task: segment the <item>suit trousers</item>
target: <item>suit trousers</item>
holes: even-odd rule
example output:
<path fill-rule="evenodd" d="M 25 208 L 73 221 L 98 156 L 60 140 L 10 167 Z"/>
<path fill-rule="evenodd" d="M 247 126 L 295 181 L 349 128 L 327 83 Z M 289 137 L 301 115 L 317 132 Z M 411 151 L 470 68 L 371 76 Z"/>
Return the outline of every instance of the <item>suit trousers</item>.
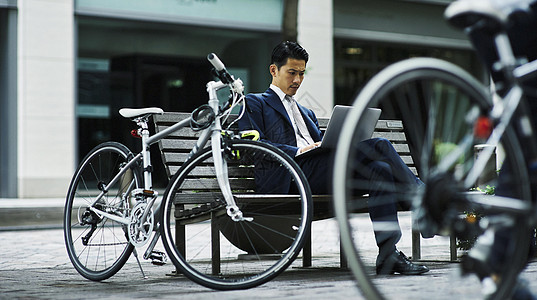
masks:
<path fill-rule="evenodd" d="M 354 160 L 350 162 L 355 164 L 354 168 L 360 170 L 354 174 L 353 182 L 360 182 L 364 183 L 353 188 L 353 193 L 356 197 L 369 193 L 369 213 L 373 226 L 376 242 L 379 249 L 379 255 L 377 259 L 377 264 L 383 262 L 385 258 L 395 251 L 395 244 L 401 239 L 401 231 L 398 221 L 397 212 L 398 204 L 406 209 L 410 209 L 410 203 L 397 199 L 396 191 L 398 187 L 416 186 L 422 184 L 410 170 L 400 157 L 389 141 L 382 138 L 374 138 L 358 143 Z M 333 162 L 334 151 L 325 151 L 310 155 L 300 156 L 295 158 L 308 180 L 313 194 L 332 194 Z"/>

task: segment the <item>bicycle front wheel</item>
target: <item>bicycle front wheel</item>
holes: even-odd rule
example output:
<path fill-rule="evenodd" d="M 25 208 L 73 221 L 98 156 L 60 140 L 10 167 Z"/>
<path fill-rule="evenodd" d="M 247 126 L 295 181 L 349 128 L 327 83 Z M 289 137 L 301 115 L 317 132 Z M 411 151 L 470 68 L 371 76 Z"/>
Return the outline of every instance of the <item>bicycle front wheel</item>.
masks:
<path fill-rule="evenodd" d="M 119 271 L 132 253 L 134 246 L 129 242 L 126 225 L 100 215 L 90 210 L 90 206 L 96 201 L 97 197 L 127 163 L 132 154 L 124 145 L 113 142 L 108 142 L 97 146 L 83 159 L 72 179 L 67 196 L 64 213 L 64 237 L 69 257 L 76 270 L 84 277 L 95 281 L 99 281 L 109 278 Z M 141 187 L 141 176 L 136 167 L 131 167 L 120 178 L 116 183 L 109 187 L 108 192 L 93 206 L 99 209 L 120 217 L 126 217 L 130 215 L 131 204 L 129 203 L 130 193 L 133 189 Z"/>
<path fill-rule="evenodd" d="M 483 189 L 497 184 L 496 160 L 493 156 L 479 178 L 471 179 L 471 170 L 475 168 L 475 158 L 479 150 L 488 147 L 475 133 L 476 125 L 482 116 L 487 116 L 491 106 L 489 93 L 474 79 L 461 69 L 449 63 L 435 59 L 416 58 L 397 63 L 387 68 L 374 77 L 360 93 L 354 103 L 355 109 L 346 120 L 336 155 L 334 183 L 334 207 L 341 233 L 341 241 L 351 269 L 361 290 L 369 299 L 398 298 L 401 290 L 393 289 L 399 279 L 390 279 L 390 284 L 385 283 L 387 277 L 377 275 L 379 263 L 373 236 L 377 237 L 385 232 L 403 232 L 397 248 L 409 254 L 411 240 L 400 227 L 409 226 L 411 222 L 389 221 L 371 226 L 370 221 L 355 213 L 363 192 L 373 186 L 390 196 L 383 200 L 398 201 L 400 208 L 428 208 L 411 216 L 429 225 L 420 227 L 424 236 L 470 233 L 468 237 L 469 243 L 484 229 L 476 225 L 472 227 L 468 222 L 457 222 L 467 214 L 480 216 L 481 212 L 467 202 L 458 200 L 479 187 Z M 381 121 L 377 125 L 387 136 L 392 135 L 394 149 L 399 153 L 401 158 L 422 182 L 409 182 L 392 169 L 393 177 L 373 176 L 367 160 L 355 161 L 356 157 L 365 152 L 367 156 L 384 160 L 378 148 L 364 148 L 363 143 L 355 138 L 364 119 L 364 110 L 375 107 L 382 109 Z M 504 135 L 494 154 L 498 153 L 498 164 L 507 163 L 513 168 L 512 176 L 508 179 L 516 195 L 522 199 L 529 200 L 528 179 L 518 141 L 510 128 Z M 462 277 L 459 270 L 454 270 L 448 285 L 452 290 L 440 291 L 437 286 L 428 284 L 429 276 L 411 281 L 420 285 L 413 289 L 405 289 L 405 295 L 409 298 L 419 298 L 431 288 L 430 294 L 452 298 L 481 298 L 482 287 L 477 277 Z M 511 241 L 516 245 L 509 250 L 507 269 L 497 274 L 494 290 L 489 297 L 503 300 L 508 297 L 518 271 L 524 260 L 524 251 L 527 247 L 527 225 L 520 219 L 519 230 Z M 443 254 L 436 245 L 434 253 L 424 254 L 435 260 L 443 256 L 448 261 L 450 256 L 446 242 Z M 380 196 L 368 200 L 369 212 L 385 203 Z M 468 227 L 454 234 L 454 223 Z M 430 243 L 434 245 L 442 240 L 433 239 Z M 416 295 L 412 296 L 412 290 L 416 291 Z"/>
<path fill-rule="evenodd" d="M 283 271 L 292 263 L 299 253 L 309 230 L 312 216 L 312 204 L 310 188 L 303 174 L 296 163 L 282 151 L 265 143 L 243 140 L 232 140 L 227 142 L 223 155 L 227 167 L 224 171 L 228 173 L 230 186 L 236 203 L 243 215 L 243 219 L 236 221 L 231 219 L 226 212 L 226 204 L 217 182 L 211 149 L 207 148 L 197 154 L 185 163 L 170 181 L 163 199 L 161 228 L 163 241 L 168 254 L 180 272 L 195 282 L 210 288 L 224 290 L 249 288 L 265 283 Z M 289 186 L 275 185 L 275 182 L 282 182 L 283 177 L 288 180 Z"/>

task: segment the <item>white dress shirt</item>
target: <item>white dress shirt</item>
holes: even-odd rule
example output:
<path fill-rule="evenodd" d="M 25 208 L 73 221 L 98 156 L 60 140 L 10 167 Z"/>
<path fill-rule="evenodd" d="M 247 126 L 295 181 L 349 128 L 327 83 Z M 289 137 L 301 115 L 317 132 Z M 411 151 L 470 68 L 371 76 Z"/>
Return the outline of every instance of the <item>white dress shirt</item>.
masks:
<path fill-rule="evenodd" d="M 304 134 L 308 137 L 303 137 L 299 132 L 297 127 L 296 122 L 293 116 L 292 109 L 291 105 L 293 105 L 293 103 L 285 98 L 286 94 L 278 87 L 272 84 L 271 83 L 270 87 L 279 97 L 282 102 L 291 121 L 295 134 L 297 143 L 297 147 L 301 148 L 309 145 L 308 141 L 305 139 L 308 138 L 312 140 L 311 136 L 308 131 Z M 288 96 L 291 97 L 292 99 L 292 96 Z"/>

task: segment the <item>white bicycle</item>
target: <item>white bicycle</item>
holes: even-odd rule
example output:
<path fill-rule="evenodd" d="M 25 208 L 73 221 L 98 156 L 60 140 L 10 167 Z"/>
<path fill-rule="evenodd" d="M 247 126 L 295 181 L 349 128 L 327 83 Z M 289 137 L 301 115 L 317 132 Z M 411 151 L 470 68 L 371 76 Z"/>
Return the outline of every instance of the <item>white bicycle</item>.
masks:
<path fill-rule="evenodd" d="M 268 144 L 243 138 L 245 134 L 230 132 L 223 127 L 233 108 L 244 101 L 242 81 L 231 76 L 216 55 L 210 54 L 207 59 L 214 65 L 219 81 L 212 81 L 207 84 L 209 103 L 195 110 L 191 117 L 153 135 L 148 131 L 148 122 L 153 114 L 163 114 L 160 108 L 121 109 L 120 114 L 136 123 L 139 127 L 133 134 L 139 137 L 142 151 L 135 155 L 124 145 L 114 142 L 104 143 L 96 147 L 83 159 L 73 177 L 67 195 L 64 217 L 64 235 L 69 257 L 75 268 L 83 277 L 97 281 L 107 279 L 119 271 L 133 252 L 138 260 L 135 249 L 150 243 L 143 257 L 161 263 L 164 253 L 152 251 L 160 236 L 168 255 L 180 272 L 195 282 L 214 289 L 245 289 L 267 282 L 285 270 L 299 254 L 309 229 L 312 216 L 312 203 L 309 185 L 298 165 L 282 151 Z M 152 187 L 152 168 L 149 147 L 155 143 L 179 130 L 197 130 L 200 138 L 192 141 L 192 149 L 187 160 L 170 180 L 159 208 L 155 205 L 158 195 Z M 236 183 L 232 173 L 239 169 L 246 177 L 255 178 L 256 173 L 275 168 L 282 174 L 290 178 L 292 194 L 279 195 L 271 191 L 269 182 L 256 182 L 256 186 L 246 188 Z M 231 91 L 231 99 L 221 106 L 216 93 L 225 87 Z M 219 248 L 212 247 L 211 231 L 232 242 L 221 242 Z M 267 248 L 277 250 L 277 259 L 267 260 L 260 255 Z M 176 202 L 180 199 L 196 199 L 196 204 L 179 209 Z M 273 200 L 281 196 L 285 201 L 262 202 L 261 194 L 269 194 Z M 251 241 L 246 247 L 235 242 L 238 237 L 243 241 Z M 237 259 L 247 251 L 249 260 Z M 219 258 L 216 269 L 211 261 L 214 257 Z M 196 182 L 197 190 L 189 189 L 191 182 Z M 263 239 L 267 233 L 279 238 Z M 272 245 L 270 241 L 278 241 L 277 245 Z"/>

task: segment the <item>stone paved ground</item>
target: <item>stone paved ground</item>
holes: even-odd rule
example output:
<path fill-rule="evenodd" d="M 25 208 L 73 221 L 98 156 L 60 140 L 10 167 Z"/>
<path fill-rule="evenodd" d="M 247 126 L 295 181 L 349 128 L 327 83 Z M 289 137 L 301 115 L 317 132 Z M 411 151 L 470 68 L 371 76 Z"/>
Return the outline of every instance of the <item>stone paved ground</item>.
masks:
<path fill-rule="evenodd" d="M 75 271 L 68 259 L 63 240 L 63 232 L 57 224 L 47 225 L 51 229 L 31 230 L 17 230 L 4 228 L 0 233 L 0 244 L 2 251 L 0 258 L 0 299 L 80 299 L 84 298 L 117 299 L 248 299 L 254 297 L 261 299 L 363 299 L 349 271 L 339 269 L 339 244 L 336 225 L 334 219 L 313 222 L 313 267 L 305 269 L 300 267 L 300 258 L 292 267 L 272 281 L 252 289 L 240 291 L 214 291 L 196 284 L 181 276 L 175 277 L 167 275 L 175 268 L 170 264 L 158 267 L 141 260 L 147 279 L 143 279 L 134 258 L 131 258 L 120 272 L 104 282 L 93 282 L 85 279 Z M 387 294 L 390 299 L 478 299 L 471 277 L 461 279 L 457 274 L 459 264 L 446 262 L 449 258 L 448 240 L 441 237 L 422 241 L 422 256 L 431 271 L 421 276 L 375 276 L 374 280 Z M 406 253 L 410 254 L 410 219 L 408 214 L 403 213 L 400 218 L 404 236 L 398 247 Z M 533 291 L 537 291 L 537 263 L 531 263 L 524 275 L 528 280 Z M 359 221 L 364 223 L 364 236 L 374 239 L 366 228 L 369 221 L 366 214 Z M 376 247 L 371 247 L 366 255 L 371 261 L 375 256 Z"/>

